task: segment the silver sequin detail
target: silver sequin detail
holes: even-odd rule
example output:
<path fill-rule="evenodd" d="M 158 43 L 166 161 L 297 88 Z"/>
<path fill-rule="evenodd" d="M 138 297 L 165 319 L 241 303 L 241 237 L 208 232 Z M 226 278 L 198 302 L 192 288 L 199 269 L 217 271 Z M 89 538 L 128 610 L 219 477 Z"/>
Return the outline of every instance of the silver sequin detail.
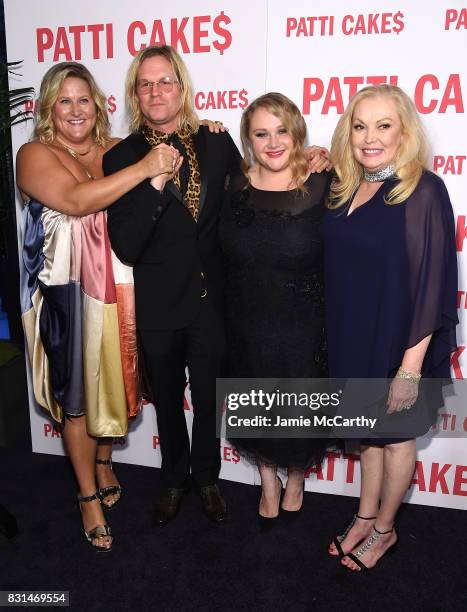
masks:
<path fill-rule="evenodd" d="M 374 543 L 376 541 L 379 539 L 380 535 L 375 529 L 372 534 L 366 542 L 366 543 L 361 546 L 359 550 L 355 553 L 355 557 L 359 557 L 363 555 Z"/>
<path fill-rule="evenodd" d="M 377 171 L 373 172 L 369 171 L 364 168 L 364 179 L 368 182 L 378 182 L 383 181 L 395 175 L 395 166 L 392 164 L 390 164 Z"/>
<path fill-rule="evenodd" d="M 342 535 L 338 535 L 337 538 L 339 542 L 342 542 L 346 537 L 355 523 L 357 516 L 355 513 L 354 515 L 351 522 L 348 526 L 345 531 Z"/>

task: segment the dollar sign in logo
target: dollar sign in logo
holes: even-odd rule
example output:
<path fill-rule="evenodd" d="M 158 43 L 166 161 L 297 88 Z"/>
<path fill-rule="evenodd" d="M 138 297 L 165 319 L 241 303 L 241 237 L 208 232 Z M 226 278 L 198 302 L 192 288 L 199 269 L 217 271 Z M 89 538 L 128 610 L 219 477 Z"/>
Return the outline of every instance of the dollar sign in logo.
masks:
<path fill-rule="evenodd" d="M 397 34 L 399 34 L 404 28 L 404 24 L 402 20 L 405 16 L 399 11 L 398 13 L 394 14 L 394 20 L 395 24 L 393 28 L 393 31 Z"/>
<path fill-rule="evenodd" d="M 231 23 L 231 19 L 222 12 L 215 18 L 213 22 L 213 27 L 214 31 L 218 36 L 222 36 L 224 38 L 224 42 L 214 41 L 213 45 L 220 53 L 222 55 L 226 49 L 230 47 L 232 40 L 232 36 L 230 32 L 221 25 L 221 23 L 227 24 Z"/>
<path fill-rule="evenodd" d="M 107 100 L 108 104 L 108 108 L 107 109 L 109 113 L 113 114 L 116 110 L 116 108 L 117 108 L 115 103 L 116 99 L 112 94 L 111 96 L 109 96 Z"/>

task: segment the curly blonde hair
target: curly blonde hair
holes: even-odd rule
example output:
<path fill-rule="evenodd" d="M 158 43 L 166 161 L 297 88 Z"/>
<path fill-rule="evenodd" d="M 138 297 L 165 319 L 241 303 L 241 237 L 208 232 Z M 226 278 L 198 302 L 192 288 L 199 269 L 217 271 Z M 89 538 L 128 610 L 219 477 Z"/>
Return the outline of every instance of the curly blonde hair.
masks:
<path fill-rule="evenodd" d="M 242 115 L 240 127 L 240 135 L 245 158 L 242 163 L 242 170 L 249 181 L 248 172 L 254 162 L 250 138 L 250 125 L 253 114 L 258 108 L 263 108 L 278 118 L 292 138 L 293 144 L 289 159 L 292 176 L 291 183 L 303 192 L 307 192 L 304 183 L 309 173 L 309 165 L 304 151 L 304 147 L 307 131 L 305 122 L 297 106 L 288 98 L 279 92 L 269 92 L 253 100 L 244 111 Z"/>
<path fill-rule="evenodd" d="M 126 98 L 127 108 L 130 120 L 130 127 L 131 131 L 135 131 L 139 130 L 145 121 L 144 117 L 141 111 L 136 89 L 138 73 L 138 71 L 143 61 L 149 58 L 159 56 L 165 58 L 171 65 L 175 76 L 180 86 L 181 98 L 181 104 L 179 120 L 179 128 L 184 129 L 193 134 L 197 132 L 199 128 L 199 121 L 194 108 L 193 97 L 193 90 L 190 77 L 187 69 L 182 59 L 175 49 L 169 45 L 161 46 L 150 46 L 143 49 L 134 57 L 127 74 L 126 83 Z"/>
<path fill-rule="evenodd" d="M 364 99 L 381 97 L 394 101 L 401 122 L 402 138 L 394 162 L 397 177 L 399 181 L 386 196 L 385 200 L 386 204 L 398 204 L 403 202 L 413 193 L 428 162 L 429 148 L 427 139 L 419 116 L 413 102 L 403 90 L 396 86 L 384 84 L 364 88 L 355 94 L 338 123 L 333 135 L 331 147 L 331 157 L 338 179 L 334 181 L 331 187 L 330 208 L 335 208 L 342 205 L 350 199 L 358 187 L 363 177 L 363 166 L 355 159 L 352 149 L 351 141 L 353 118 L 356 106 Z"/>
<path fill-rule="evenodd" d="M 56 132 L 52 117 L 53 106 L 56 102 L 64 82 L 68 77 L 75 77 L 84 80 L 89 87 L 92 99 L 96 108 L 96 123 L 93 129 L 93 138 L 98 145 L 105 146 L 110 140 L 110 125 L 107 113 L 105 96 L 98 86 L 93 76 L 85 66 L 76 62 L 61 62 L 51 67 L 46 73 L 41 82 L 40 91 L 36 106 L 35 115 L 36 122 L 35 126 L 34 137 L 43 143 L 49 143 L 54 140 Z"/>

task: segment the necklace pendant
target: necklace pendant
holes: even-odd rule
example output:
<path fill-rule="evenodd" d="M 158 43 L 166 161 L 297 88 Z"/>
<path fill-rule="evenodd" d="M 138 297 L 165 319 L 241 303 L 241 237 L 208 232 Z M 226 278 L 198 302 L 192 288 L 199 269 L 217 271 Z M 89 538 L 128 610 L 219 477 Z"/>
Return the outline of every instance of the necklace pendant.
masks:
<path fill-rule="evenodd" d="M 79 158 L 77 157 L 83 157 L 89 154 L 93 148 L 95 148 L 96 144 L 94 142 L 87 151 L 83 152 L 79 152 L 75 150 L 71 147 L 65 144 L 60 138 L 56 137 L 55 136 L 55 140 L 71 155 L 77 159 Z"/>
<path fill-rule="evenodd" d="M 373 182 L 380 182 L 392 177 L 395 175 L 395 167 L 393 164 L 389 164 L 381 169 L 374 172 L 369 171 L 364 168 L 364 179 L 368 182 L 372 183 Z"/>
<path fill-rule="evenodd" d="M 97 146 L 94 144 L 86 153 L 79 153 L 64 143 L 57 137 L 56 138 L 57 142 L 67 151 L 69 155 L 73 157 L 83 169 L 88 179 L 93 180 L 94 176 L 91 173 L 87 167 L 79 157 L 86 155 L 90 152 L 92 148 Z M 96 155 L 95 153 L 94 158 L 95 160 Z"/>

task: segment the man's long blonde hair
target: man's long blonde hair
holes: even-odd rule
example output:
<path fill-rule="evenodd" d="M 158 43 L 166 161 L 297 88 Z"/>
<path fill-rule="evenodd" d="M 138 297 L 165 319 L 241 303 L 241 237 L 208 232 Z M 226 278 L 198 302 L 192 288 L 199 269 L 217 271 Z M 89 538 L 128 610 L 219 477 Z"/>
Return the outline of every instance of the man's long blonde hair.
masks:
<path fill-rule="evenodd" d="M 138 131 L 146 121 L 141 111 L 136 89 L 137 83 L 138 71 L 143 61 L 149 58 L 159 56 L 165 58 L 171 64 L 175 77 L 179 84 L 181 95 L 181 105 L 179 115 L 179 129 L 185 129 L 192 134 L 197 132 L 199 127 L 199 121 L 194 108 L 193 99 L 193 89 L 188 71 L 181 57 L 173 47 L 168 45 L 161 46 L 150 46 L 141 50 L 134 58 L 129 68 L 126 80 L 126 100 L 130 121 L 130 127 L 131 131 Z"/>

